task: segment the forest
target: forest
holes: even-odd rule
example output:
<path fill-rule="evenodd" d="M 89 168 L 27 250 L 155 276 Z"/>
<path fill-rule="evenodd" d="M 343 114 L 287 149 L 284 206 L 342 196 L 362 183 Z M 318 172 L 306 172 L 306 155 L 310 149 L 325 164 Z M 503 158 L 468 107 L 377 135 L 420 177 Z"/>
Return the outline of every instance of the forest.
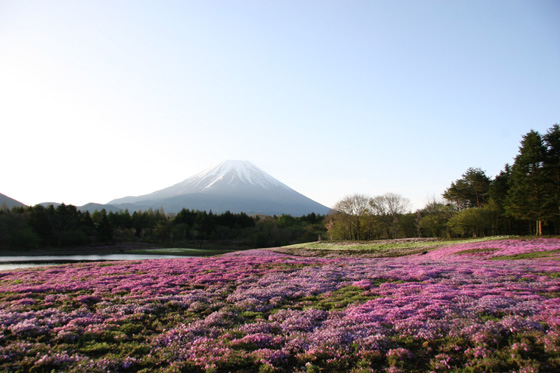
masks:
<path fill-rule="evenodd" d="M 507 164 L 500 173 L 491 179 L 481 168 L 470 168 L 465 171 L 461 178 L 455 181 L 443 192 L 441 201 L 435 198 L 415 213 L 408 212 L 409 200 L 399 195 L 391 193 L 381 196 L 373 197 L 357 194 L 346 197 L 333 206 L 334 213 L 327 217 L 328 236 L 335 240 L 369 240 L 383 238 L 418 237 L 480 237 L 494 235 L 559 235 L 560 197 L 560 127 L 556 123 L 544 135 L 532 130 L 523 137 L 513 165 Z"/>
<path fill-rule="evenodd" d="M 107 212 L 103 210 L 91 213 L 78 211 L 74 205 L 16 207 L 11 209 L 0 207 L 0 249 L 66 247 L 125 242 L 144 242 L 164 246 L 204 248 L 213 245 L 236 249 L 271 247 L 320 240 L 368 240 L 416 237 L 443 237 L 447 238 L 480 237 L 498 235 L 558 235 L 560 225 L 560 126 L 556 123 L 544 135 L 532 130 L 523 137 L 513 164 L 507 164 L 499 174 L 491 178 L 480 168 L 469 168 L 442 193 L 442 199 L 434 199 L 415 212 L 410 211 L 408 198 L 392 193 L 373 197 L 357 194 L 342 198 L 327 216 L 312 214 L 295 218 L 289 215 L 273 216 L 249 216 L 244 213 L 219 213 L 184 209 L 174 216 L 160 210 Z"/>
<path fill-rule="evenodd" d="M 312 213 L 301 217 L 293 217 L 289 215 L 273 216 L 249 216 L 244 213 L 232 213 L 228 211 L 222 214 L 184 209 L 175 215 L 166 214 L 163 210 L 136 211 L 131 214 L 128 210 L 117 212 L 96 211 L 92 213 L 79 211 L 75 206 L 62 204 L 56 207 L 38 205 L 31 207 L 15 207 L 10 210 L 4 207 L 0 211 L 0 248 L 22 248 L 65 247 L 126 242 L 143 242 L 164 246 L 206 248 L 210 245 L 219 245 L 234 249 L 279 246 L 291 243 L 315 241 L 325 231 L 323 222 L 324 216 Z"/>

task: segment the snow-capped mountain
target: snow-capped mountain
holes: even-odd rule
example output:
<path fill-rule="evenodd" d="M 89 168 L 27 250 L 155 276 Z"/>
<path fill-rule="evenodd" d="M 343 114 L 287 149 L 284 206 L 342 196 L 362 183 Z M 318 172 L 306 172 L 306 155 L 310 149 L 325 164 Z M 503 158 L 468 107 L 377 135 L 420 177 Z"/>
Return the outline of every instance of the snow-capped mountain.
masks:
<path fill-rule="evenodd" d="M 273 190 L 276 188 L 291 189 L 263 171 L 252 163 L 248 161 L 227 160 L 221 163 L 217 166 L 203 171 L 177 184 L 149 194 L 135 197 L 125 197 L 111 201 L 109 204 L 132 203 L 145 200 L 156 200 L 188 194 L 199 193 L 222 194 L 238 194 L 241 192 L 260 190 Z"/>
<path fill-rule="evenodd" d="M 163 207 L 166 212 L 177 212 L 184 208 L 190 209 L 212 211 L 216 213 L 224 212 L 228 210 L 232 212 L 245 212 L 249 214 L 257 214 L 278 215 L 283 213 L 298 216 L 313 212 L 325 215 L 330 209 L 302 195 L 279 181 L 248 161 L 242 161 L 228 160 L 215 167 L 199 173 L 179 183 L 146 195 L 120 198 L 111 201 L 107 204 L 132 210 Z"/>

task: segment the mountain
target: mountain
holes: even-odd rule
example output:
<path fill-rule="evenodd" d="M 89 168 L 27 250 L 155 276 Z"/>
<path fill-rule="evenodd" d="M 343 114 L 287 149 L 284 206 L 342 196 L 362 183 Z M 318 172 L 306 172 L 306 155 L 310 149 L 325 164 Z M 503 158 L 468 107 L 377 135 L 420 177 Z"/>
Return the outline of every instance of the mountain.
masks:
<path fill-rule="evenodd" d="M 113 206 L 109 204 L 102 204 L 90 202 L 82 206 L 78 206 L 77 209 L 78 210 L 83 212 L 88 211 L 92 214 L 95 210 L 100 211 L 105 208 L 106 212 L 119 212 L 121 209 L 117 207 Z"/>
<path fill-rule="evenodd" d="M 4 204 L 9 208 L 18 207 L 22 207 L 26 206 L 22 203 L 5 195 L 0 193 L 0 206 L 3 206 Z"/>
<path fill-rule="evenodd" d="M 229 160 L 215 167 L 199 173 L 179 183 L 146 195 L 124 197 L 110 201 L 108 204 L 121 209 L 137 210 L 156 209 L 163 207 L 166 212 L 178 212 L 184 208 L 188 209 L 212 211 L 216 213 L 221 213 L 228 210 L 234 213 L 244 212 L 248 214 L 259 214 L 272 215 L 289 214 L 295 216 L 305 215 L 313 212 L 325 215 L 330 209 L 297 192 L 268 174 L 250 162 Z"/>
<path fill-rule="evenodd" d="M 103 204 L 90 202 L 82 206 L 75 206 L 78 211 L 84 212 L 88 211 L 88 212 L 92 213 L 97 210 L 98 211 L 104 209 L 108 212 L 118 212 L 122 209 L 108 204 Z M 46 208 L 50 207 L 52 205 L 55 209 L 63 203 L 53 202 L 43 202 L 38 204 Z"/>
<path fill-rule="evenodd" d="M 42 202 L 38 204 L 46 208 L 47 208 L 52 205 L 55 209 L 63 203 L 55 202 Z"/>

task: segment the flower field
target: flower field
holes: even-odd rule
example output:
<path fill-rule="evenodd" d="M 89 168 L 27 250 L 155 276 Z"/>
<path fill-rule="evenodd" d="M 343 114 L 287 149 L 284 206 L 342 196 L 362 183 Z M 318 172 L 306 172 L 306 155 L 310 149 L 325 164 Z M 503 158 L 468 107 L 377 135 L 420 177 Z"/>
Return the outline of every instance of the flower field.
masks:
<path fill-rule="evenodd" d="M 560 245 L 559 239 L 509 240 L 470 243 L 437 249 L 427 253 L 394 258 L 300 258 L 262 250 L 219 257 L 78 264 L 0 272 L 0 371 L 134 372 L 138 371 L 193 372 L 317 372 L 321 371 L 384 372 L 434 371 L 481 372 L 560 372 L 560 262 L 557 255 Z M 531 253 L 539 253 L 536 257 L 511 260 Z"/>

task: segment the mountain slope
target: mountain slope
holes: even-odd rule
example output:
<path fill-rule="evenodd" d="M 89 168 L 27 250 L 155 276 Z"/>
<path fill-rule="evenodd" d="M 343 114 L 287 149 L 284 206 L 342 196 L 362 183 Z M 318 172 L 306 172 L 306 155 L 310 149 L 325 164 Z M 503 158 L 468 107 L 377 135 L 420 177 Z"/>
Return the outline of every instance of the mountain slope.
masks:
<path fill-rule="evenodd" d="M 230 161 L 221 162 L 218 166 L 197 174 L 179 183 L 146 195 L 131 197 L 126 197 L 113 200 L 107 203 L 120 208 L 132 210 L 151 208 L 157 209 L 163 207 L 166 212 L 179 212 L 182 208 L 211 211 L 218 213 L 228 210 L 232 212 L 244 212 L 250 214 L 278 215 L 283 213 L 298 216 L 313 212 L 323 214 L 328 212 L 329 208 L 312 200 L 290 188 L 248 161 Z"/>
<path fill-rule="evenodd" d="M 106 212 L 119 212 L 121 209 L 111 205 L 107 204 L 102 204 L 90 202 L 82 206 L 78 206 L 77 209 L 82 212 L 88 211 L 88 212 L 92 213 L 97 210 L 98 211 L 100 211 L 105 208 Z"/>
<path fill-rule="evenodd" d="M 0 206 L 4 205 L 4 204 L 9 208 L 18 207 L 22 207 L 26 206 L 22 203 L 5 195 L 0 193 Z"/>

